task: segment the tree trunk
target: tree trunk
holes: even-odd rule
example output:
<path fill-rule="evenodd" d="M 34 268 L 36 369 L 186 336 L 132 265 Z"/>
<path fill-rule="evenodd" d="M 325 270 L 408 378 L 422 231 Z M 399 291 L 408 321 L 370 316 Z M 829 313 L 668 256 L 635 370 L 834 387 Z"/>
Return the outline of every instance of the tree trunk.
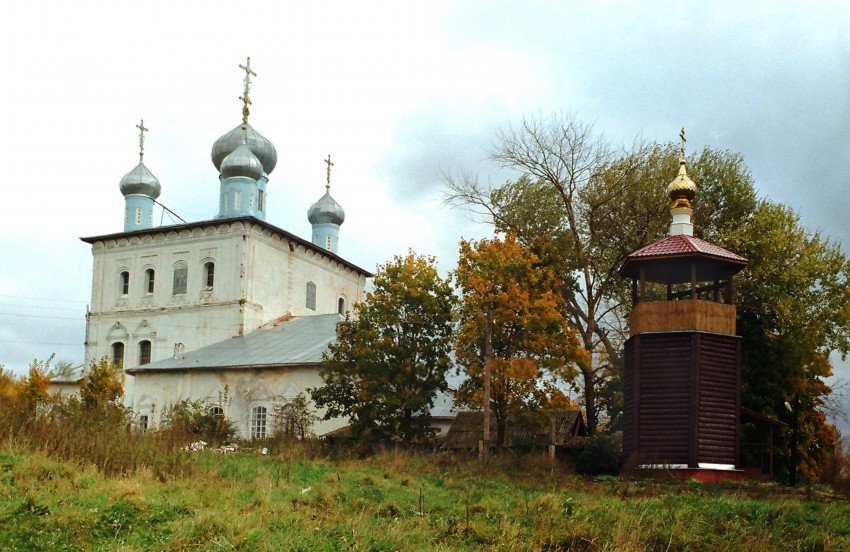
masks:
<path fill-rule="evenodd" d="M 582 370 L 584 381 L 584 389 L 585 403 L 587 422 L 587 429 L 588 435 L 595 435 L 597 424 L 597 415 L 595 402 L 596 398 L 595 387 L 595 380 L 592 368 Z"/>
<path fill-rule="evenodd" d="M 497 418 L 496 423 L 497 434 L 496 439 L 496 448 L 503 450 L 505 443 L 506 426 L 506 422 L 503 418 L 501 420 Z"/>

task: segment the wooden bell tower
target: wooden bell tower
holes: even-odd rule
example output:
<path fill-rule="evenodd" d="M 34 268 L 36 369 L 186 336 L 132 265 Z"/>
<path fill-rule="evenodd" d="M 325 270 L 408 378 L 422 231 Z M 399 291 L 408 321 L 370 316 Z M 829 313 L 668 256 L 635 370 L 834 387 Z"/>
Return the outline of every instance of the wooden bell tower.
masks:
<path fill-rule="evenodd" d="M 745 258 L 693 236 L 692 203 L 697 188 L 687 175 L 684 153 L 684 132 L 679 174 L 668 187 L 673 218 L 670 235 L 628 255 L 620 273 L 632 280 L 633 307 L 630 319 L 630 335 L 625 347 L 624 386 L 624 453 L 635 458 L 641 466 L 684 470 L 735 470 L 738 460 L 740 393 L 740 338 L 735 335 L 736 309 L 733 303 L 733 276 L 747 265 Z"/>

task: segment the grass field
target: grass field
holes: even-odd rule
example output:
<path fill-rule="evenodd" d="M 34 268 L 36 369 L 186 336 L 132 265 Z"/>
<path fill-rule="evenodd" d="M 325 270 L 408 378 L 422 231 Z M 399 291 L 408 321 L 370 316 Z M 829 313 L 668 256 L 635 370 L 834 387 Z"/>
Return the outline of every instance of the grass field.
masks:
<path fill-rule="evenodd" d="M 0 446 L 0 549 L 9 550 L 627 550 L 850 550 L 850 503 L 844 498 L 811 489 L 798 491 L 756 483 L 715 485 L 612 478 L 582 479 L 538 456 L 510 456 L 496 459 L 486 468 L 463 456 L 387 452 L 362 460 L 305 459 L 299 448 L 274 457 L 243 453 L 224 455 L 207 451 L 193 454 L 184 476 L 158 476 L 143 469 L 130 476 L 105 477 L 97 471 Z"/>

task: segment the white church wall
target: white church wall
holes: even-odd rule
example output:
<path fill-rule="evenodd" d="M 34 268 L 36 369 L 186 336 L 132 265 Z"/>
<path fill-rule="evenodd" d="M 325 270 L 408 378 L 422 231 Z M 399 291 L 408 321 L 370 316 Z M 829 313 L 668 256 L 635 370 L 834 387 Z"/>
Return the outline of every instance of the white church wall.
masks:
<path fill-rule="evenodd" d="M 247 301 L 262 306 L 262 317 L 251 325 L 252 329 L 269 322 L 284 314 L 299 316 L 321 314 L 330 314 L 338 312 L 338 299 L 343 298 L 347 309 L 355 301 L 360 300 L 364 292 L 365 278 L 358 272 L 312 248 L 284 239 L 256 226 L 248 241 L 248 254 L 250 261 L 246 266 Z M 316 299 L 314 309 L 307 306 L 307 285 L 309 281 L 316 285 Z"/>
<path fill-rule="evenodd" d="M 221 406 L 227 416 L 235 425 L 241 438 L 250 439 L 251 412 L 254 407 L 265 407 L 268 414 L 268 434 L 274 430 L 273 414 L 275 407 L 285 405 L 302 392 L 309 399 L 308 388 L 322 386 L 322 381 L 315 367 L 295 367 L 289 368 L 236 369 L 153 373 L 143 372 L 136 376 L 135 400 L 132 404 L 133 411 L 139 416 L 146 415 L 154 427 L 162 423 L 162 413 L 181 400 L 201 401 L 210 407 Z M 313 427 L 315 435 L 322 435 L 346 425 L 346 420 L 338 418 L 325 421 L 317 421 Z"/>
<path fill-rule="evenodd" d="M 93 267 L 92 300 L 86 331 L 86 364 L 105 356 L 111 359 L 114 343 L 122 343 L 124 347 L 124 369 L 140 366 L 142 342 L 150 342 L 150 363 L 171 358 L 178 343 L 188 352 L 247 333 L 287 315 L 300 316 L 337 313 L 340 298 L 346 310 L 363 297 L 366 278 L 362 272 L 284 232 L 246 220 L 222 220 L 154 229 L 142 233 L 106 236 L 92 239 Z M 138 376 L 126 374 L 125 379 L 125 400 L 135 406 L 144 390 L 139 388 Z M 307 283 L 315 284 L 315 308 L 308 308 L 307 301 Z M 204 264 L 214 263 L 213 286 L 207 286 Z M 175 293 L 175 270 L 178 266 L 183 272 L 177 279 L 182 281 L 179 293 Z M 153 292 L 149 292 L 146 272 L 149 268 L 154 274 Z M 171 402 L 170 389 L 163 389 L 158 396 Z M 126 273 L 126 284 L 121 274 Z"/>

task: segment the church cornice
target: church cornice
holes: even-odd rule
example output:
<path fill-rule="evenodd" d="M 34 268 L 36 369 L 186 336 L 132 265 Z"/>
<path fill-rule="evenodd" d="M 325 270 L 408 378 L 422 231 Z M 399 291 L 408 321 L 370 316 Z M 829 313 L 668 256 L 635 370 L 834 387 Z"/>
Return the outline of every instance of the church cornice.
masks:
<path fill-rule="evenodd" d="M 290 251 L 300 249 L 325 258 L 330 261 L 335 262 L 365 277 L 372 277 L 374 274 L 311 242 L 266 222 L 251 216 L 244 216 L 225 219 L 218 219 L 181 224 L 89 237 L 80 237 L 81 241 L 92 245 L 95 250 L 98 243 L 107 248 L 150 245 L 167 238 L 172 239 L 181 236 L 188 240 L 205 238 L 212 234 L 223 232 L 227 233 L 239 230 L 239 224 L 246 231 L 258 229 L 259 233 L 268 237 L 274 236 L 282 242 L 289 244 Z"/>

